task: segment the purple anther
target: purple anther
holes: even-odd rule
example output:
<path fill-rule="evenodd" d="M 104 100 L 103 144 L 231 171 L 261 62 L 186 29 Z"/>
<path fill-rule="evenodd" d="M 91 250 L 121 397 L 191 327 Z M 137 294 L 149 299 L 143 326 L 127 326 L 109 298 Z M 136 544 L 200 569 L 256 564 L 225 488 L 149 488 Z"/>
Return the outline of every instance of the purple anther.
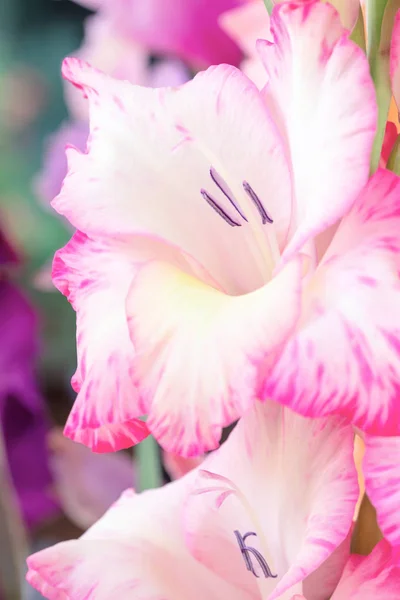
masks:
<path fill-rule="evenodd" d="M 268 223 L 273 223 L 273 219 L 269 216 L 261 202 L 258 196 L 248 182 L 243 181 L 243 187 L 245 191 L 249 196 L 255 205 L 261 216 L 263 224 Z"/>
<path fill-rule="evenodd" d="M 237 226 L 241 226 L 241 224 L 237 222 L 228 215 L 208 193 L 205 189 L 201 189 L 200 192 L 202 196 L 206 201 L 229 225 L 233 227 Z"/>
<path fill-rule="evenodd" d="M 259 577 L 255 569 L 252 558 L 253 557 L 257 562 L 262 571 L 265 578 L 277 578 L 278 575 L 273 574 L 267 562 L 261 553 L 255 548 L 247 545 L 246 540 L 249 537 L 253 536 L 257 537 L 256 532 L 247 532 L 243 537 L 237 529 L 234 533 L 243 557 L 247 570 L 251 572 L 255 577 Z"/>
<path fill-rule="evenodd" d="M 210 169 L 210 175 L 213 181 L 221 191 L 226 197 L 241 217 L 247 222 L 248 222 L 246 217 L 243 213 L 240 208 L 235 201 L 233 194 L 229 187 L 225 181 L 212 166 Z"/>

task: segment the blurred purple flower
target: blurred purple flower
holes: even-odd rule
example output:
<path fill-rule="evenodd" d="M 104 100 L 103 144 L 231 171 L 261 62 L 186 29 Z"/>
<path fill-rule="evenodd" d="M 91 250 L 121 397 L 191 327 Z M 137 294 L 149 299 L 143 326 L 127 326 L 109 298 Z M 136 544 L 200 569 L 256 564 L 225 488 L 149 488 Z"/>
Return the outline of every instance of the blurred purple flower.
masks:
<path fill-rule="evenodd" d="M 34 363 L 36 351 L 36 320 L 33 310 L 21 292 L 0 271 L 0 422 L 11 476 L 20 504 L 22 515 L 27 526 L 31 528 L 55 514 L 58 509 L 50 489 L 52 482 L 49 467 L 46 443 L 47 423 L 43 400 L 36 385 L 34 370 Z M 16 262 L 16 256 L 1 232 L 0 234 L 0 258 L 2 266 Z"/>

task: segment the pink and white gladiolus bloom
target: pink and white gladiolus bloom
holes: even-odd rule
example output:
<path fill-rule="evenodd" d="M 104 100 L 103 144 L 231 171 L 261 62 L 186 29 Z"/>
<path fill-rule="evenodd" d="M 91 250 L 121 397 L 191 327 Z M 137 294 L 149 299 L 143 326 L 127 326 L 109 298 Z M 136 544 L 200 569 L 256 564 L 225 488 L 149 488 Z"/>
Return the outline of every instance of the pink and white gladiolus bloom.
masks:
<path fill-rule="evenodd" d="M 69 174 L 53 205 L 79 231 L 54 258 L 54 283 L 70 300 L 77 312 L 78 367 L 72 383 L 79 394 L 64 432 L 97 451 L 115 450 L 139 442 L 149 429 L 166 450 L 190 457 L 218 446 L 222 429 L 244 414 L 258 399 L 272 398 L 309 417 L 340 413 L 369 434 L 399 434 L 399 412 L 395 400 L 400 380 L 399 248 L 399 180 L 389 172 L 380 171 L 368 182 L 370 155 L 376 124 L 375 96 L 365 55 L 349 38 L 331 4 L 312 1 L 277 5 L 270 21 L 274 43 L 258 42 L 259 51 L 269 80 L 262 92 L 239 70 L 225 65 L 211 68 L 181 87 L 150 90 L 112 79 L 73 58 L 64 63 L 64 75 L 89 98 L 91 131 L 87 154 L 68 150 Z M 147 414 L 146 425 L 138 419 Z"/>
<path fill-rule="evenodd" d="M 158 598 L 166 600 L 260 600 L 289 599 L 295 594 L 304 594 L 308 600 L 328 600 L 337 584 L 349 555 L 349 533 L 358 492 L 357 477 L 352 458 L 353 429 L 340 417 L 310 420 L 272 402 L 256 404 L 236 427 L 225 444 L 188 476 L 162 488 L 137 495 L 132 491 L 126 492 L 104 517 L 78 540 L 64 542 L 29 557 L 28 581 L 48 599 L 105 600 L 112 598 L 147 600 Z"/>

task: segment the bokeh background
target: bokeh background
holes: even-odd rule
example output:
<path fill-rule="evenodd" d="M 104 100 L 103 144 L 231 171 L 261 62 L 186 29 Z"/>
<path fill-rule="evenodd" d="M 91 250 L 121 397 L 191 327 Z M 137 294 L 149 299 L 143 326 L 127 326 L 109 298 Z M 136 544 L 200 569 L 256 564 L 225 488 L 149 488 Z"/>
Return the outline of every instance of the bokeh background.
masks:
<path fill-rule="evenodd" d="M 83 34 L 83 21 L 90 12 L 68 0 L 0 0 L 0 125 L 1 129 L 0 184 L 1 214 L 8 237 L 23 259 L 17 275 L 18 281 L 25 288 L 39 312 L 41 336 L 40 369 L 43 384 L 51 397 L 53 386 L 57 388 L 65 381 L 69 390 L 69 380 L 75 364 L 75 317 L 66 300 L 57 292 L 39 291 L 36 282 L 39 270 L 50 261 L 55 251 L 69 239 L 70 233 L 64 225 L 35 193 L 35 181 L 42 168 L 49 137 L 68 116 L 64 101 L 60 67 L 62 59 L 80 46 Z"/>
<path fill-rule="evenodd" d="M 78 536 L 93 518 L 92 494 L 98 495 L 96 474 L 105 480 L 112 478 L 119 467 L 90 462 L 92 457 L 63 443 L 61 431 L 74 398 L 70 383 L 76 362 L 75 337 L 75 315 L 66 299 L 50 285 L 49 266 L 54 252 L 70 238 L 70 231 L 37 194 L 38 180 L 51 134 L 56 131 L 67 117 L 60 71 L 61 60 L 79 47 L 82 41 L 84 20 L 90 12 L 68 0 L 0 0 L 0 228 L 13 257 L 1 258 L 0 293 L 0 421 L 2 430 L 0 468 L 0 600 L 30 599 L 41 597 L 23 582 L 25 554 L 59 540 Z M 130 456 L 125 458 L 116 486 L 125 487 L 133 473 Z M 71 482 L 75 480 L 76 488 L 72 491 Z M 29 372 L 32 363 L 32 380 Z M 18 578 L 22 583 L 16 588 Z"/>

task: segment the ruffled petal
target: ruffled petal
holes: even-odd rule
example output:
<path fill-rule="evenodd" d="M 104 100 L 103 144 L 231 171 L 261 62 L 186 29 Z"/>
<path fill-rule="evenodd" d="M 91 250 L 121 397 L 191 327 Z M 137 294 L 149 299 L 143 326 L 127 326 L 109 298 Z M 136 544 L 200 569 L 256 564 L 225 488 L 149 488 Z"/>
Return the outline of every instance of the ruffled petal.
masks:
<path fill-rule="evenodd" d="M 252 293 L 241 296 L 229 296 L 172 265 L 155 261 L 143 267 L 134 280 L 127 301 L 128 325 L 136 352 L 134 367 L 136 382 L 141 394 L 141 412 L 148 415 L 147 426 L 166 450 L 186 456 L 192 456 L 217 447 L 222 429 L 240 417 L 253 403 L 278 347 L 293 330 L 300 308 L 299 292 L 301 276 L 301 260 L 291 262 L 268 284 Z"/>
<path fill-rule="evenodd" d="M 341 218 L 351 206 L 368 178 L 371 151 L 376 125 L 376 102 L 367 59 L 361 49 L 348 39 L 348 33 L 341 24 L 338 14 L 331 5 L 316 0 L 304 3 L 286 2 L 275 7 L 271 19 L 271 28 L 274 38 L 274 44 L 259 41 L 259 51 L 270 80 L 264 90 L 265 98 L 287 144 L 287 151 L 291 159 L 296 202 L 292 221 L 291 238 L 283 256 L 287 259 L 309 239 Z"/>
<path fill-rule="evenodd" d="M 34 185 L 36 193 L 40 200 L 48 207 L 50 203 L 60 192 L 63 181 L 68 171 L 68 167 L 66 153 L 66 149 L 71 146 L 80 151 L 85 151 L 87 140 L 89 133 L 89 128 L 87 123 L 81 121 L 79 122 L 67 122 L 62 125 L 57 132 L 51 135 L 47 141 L 47 145 L 42 169 L 35 179 Z"/>
<path fill-rule="evenodd" d="M 75 53 L 77 57 L 89 63 L 93 66 L 118 79 L 125 79 L 133 83 L 143 85 L 147 83 L 149 53 L 146 49 L 131 37 L 121 35 L 115 27 L 111 18 L 102 12 L 86 19 L 84 43 L 79 50 Z M 68 83 L 65 87 L 65 95 L 70 113 L 75 119 L 85 122 L 88 117 L 88 107 L 80 92 Z M 119 0 L 111 0 L 114 2 Z"/>
<path fill-rule="evenodd" d="M 95 242 L 82 233 L 78 231 L 66 246 L 57 252 L 53 264 L 53 280 L 55 285 L 69 300 L 77 312 L 77 337 L 78 367 L 73 379 L 73 387 L 79 393 L 65 427 L 65 434 L 73 440 L 84 444 L 98 452 L 106 452 L 128 447 L 144 439 L 149 434 L 145 423 L 138 419 L 138 394 L 133 381 L 132 366 L 134 351 L 129 336 L 124 307 L 126 295 L 135 272 L 135 263 L 128 251 L 130 247 L 126 242 L 115 243 L 99 240 Z"/>
<path fill-rule="evenodd" d="M 272 600 L 285 594 L 285 598 L 303 590 L 301 583 L 325 561 L 345 539 L 351 527 L 354 508 L 358 495 L 357 476 L 353 461 L 353 435 L 351 427 L 341 418 L 308 420 L 272 402 L 258 404 L 238 424 L 226 443 L 203 463 L 186 506 L 185 517 L 188 545 L 197 559 L 246 593 L 259 589 L 260 597 Z M 331 562 L 331 577 L 324 581 L 328 598 L 340 577 L 344 564 L 341 560 Z M 320 591 L 308 585 L 307 600 L 320 599 Z"/>
<path fill-rule="evenodd" d="M 205 267 L 224 289 L 232 293 L 248 292 L 264 284 L 270 277 L 280 249 L 285 243 L 290 222 L 291 200 L 290 179 L 281 142 L 258 90 L 240 71 L 226 65 L 210 68 L 179 88 L 147 89 L 108 78 L 76 59 L 68 59 L 64 65 L 64 75 L 88 95 L 91 107 L 91 130 L 88 155 L 72 151 L 68 152 L 70 171 L 61 193 L 52 205 L 76 227 L 89 235 L 144 232 L 161 237 L 183 249 Z"/>
<path fill-rule="evenodd" d="M 381 531 L 390 544 L 400 550 L 400 524 L 399 519 L 400 491 L 400 437 L 385 437 L 365 436 L 365 454 L 363 462 L 363 470 L 365 477 L 366 492 L 377 512 L 377 519 Z M 400 559 L 398 565 L 400 566 Z"/>
<path fill-rule="evenodd" d="M 188 482 L 185 478 L 162 488 L 137 495 L 130 491 L 126 492 L 98 523 L 91 528 L 80 540 L 64 542 L 35 554 L 28 559 L 29 572 L 27 578 L 30 583 L 47 598 L 51 600 L 85 599 L 108 600 L 115 597 L 124 600 L 200 600 L 259 600 L 252 596 L 242 594 L 203 566 L 190 555 L 184 543 L 184 534 L 181 522 L 181 515 Z"/>
<path fill-rule="evenodd" d="M 352 211 L 342 222 L 323 260 L 305 291 L 302 317 L 297 332 L 287 344 L 266 385 L 263 396 L 273 398 L 307 416 L 319 416 L 340 412 L 366 432 L 377 435 L 400 435 L 400 405 L 398 401 L 400 386 L 400 283 L 399 278 L 400 258 L 400 178 L 384 170 L 377 172 L 358 199 Z"/>

